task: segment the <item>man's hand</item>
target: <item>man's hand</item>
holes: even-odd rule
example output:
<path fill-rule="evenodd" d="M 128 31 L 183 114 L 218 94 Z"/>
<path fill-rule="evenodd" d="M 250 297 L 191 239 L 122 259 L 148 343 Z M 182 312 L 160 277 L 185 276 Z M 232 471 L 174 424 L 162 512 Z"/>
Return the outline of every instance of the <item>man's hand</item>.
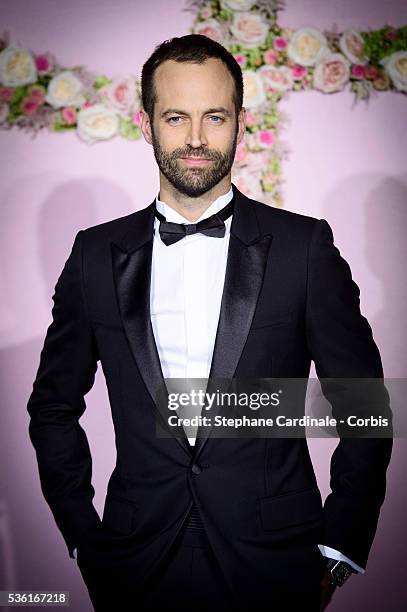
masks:
<path fill-rule="evenodd" d="M 336 587 L 331 584 L 331 574 L 327 569 L 324 574 L 323 578 L 321 582 L 321 601 L 320 612 L 323 612 L 327 607 L 330 602 Z"/>

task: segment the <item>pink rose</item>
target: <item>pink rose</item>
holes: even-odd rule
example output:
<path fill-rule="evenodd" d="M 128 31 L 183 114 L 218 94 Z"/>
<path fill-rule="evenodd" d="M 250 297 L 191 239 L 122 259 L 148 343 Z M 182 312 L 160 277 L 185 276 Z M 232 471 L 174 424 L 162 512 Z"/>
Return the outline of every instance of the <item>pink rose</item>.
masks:
<path fill-rule="evenodd" d="M 298 64 L 293 66 L 291 70 L 292 76 L 294 80 L 302 80 L 303 78 L 307 73 L 307 68 Z"/>
<path fill-rule="evenodd" d="M 397 36 L 397 30 L 393 29 L 388 29 L 385 33 L 385 38 L 389 40 L 394 40 Z"/>
<path fill-rule="evenodd" d="M 379 73 L 378 69 L 374 66 L 371 65 L 366 67 L 366 78 L 369 79 L 375 79 L 378 77 Z"/>
<path fill-rule="evenodd" d="M 130 76 L 127 77 L 114 79 L 112 83 L 102 87 L 99 91 L 103 101 L 110 109 L 115 111 L 121 115 L 127 117 L 135 103 L 136 99 L 136 84 L 134 78 Z"/>
<path fill-rule="evenodd" d="M 360 79 L 364 79 L 366 74 L 366 71 L 365 66 L 361 65 L 353 65 L 351 68 L 351 75 L 355 78 Z"/>
<path fill-rule="evenodd" d="M 256 136 L 258 144 L 264 148 L 270 148 L 274 145 L 275 141 L 275 135 L 273 131 L 271 130 L 260 130 L 260 131 L 256 133 Z"/>
<path fill-rule="evenodd" d="M 237 164 L 243 162 L 247 155 L 248 150 L 247 147 L 246 143 L 243 139 L 237 146 L 234 160 Z"/>
<path fill-rule="evenodd" d="M 246 65 L 247 59 L 245 55 L 241 54 L 238 54 L 234 56 L 237 63 L 242 67 Z"/>
<path fill-rule="evenodd" d="M 54 63 L 51 55 L 47 53 L 48 54 L 43 54 L 35 56 L 35 62 L 37 70 L 40 74 L 45 74 L 50 72 L 54 66 Z"/>
<path fill-rule="evenodd" d="M 288 44 L 287 40 L 285 38 L 281 37 L 275 37 L 273 41 L 273 47 L 277 50 L 282 51 L 280 50 L 285 50 Z"/>
<path fill-rule="evenodd" d="M 3 102 L 10 102 L 11 99 L 13 94 L 13 88 L 9 87 L 0 87 L 0 101 Z"/>
<path fill-rule="evenodd" d="M 246 124 L 248 127 L 252 127 L 256 125 L 257 125 L 258 121 L 256 116 L 253 112 L 249 111 L 246 111 Z"/>
<path fill-rule="evenodd" d="M 29 88 L 27 93 L 28 93 L 29 98 L 30 98 L 35 101 L 40 105 L 44 103 L 46 93 L 44 87 L 34 85 Z"/>
<path fill-rule="evenodd" d="M 213 19 L 209 19 L 205 21 L 197 24 L 194 28 L 194 33 L 197 34 L 203 35 L 217 42 L 221 43 L 224 37 L 224 33 L 221 24 L 217 20 Z"/>
<path fill-rule="evenodd" d="M 264 82 L 267 91 L 287 91 L 292 88 L 293 84 L 291 69 L 286 66 L 282 66 L 276 67 L 268 65 L 264 65 L 258 70 Z"/>
<path fill-rule="evenodd" d="M 24 115 L 30 116 L 34 114 L 37 110 L 39 106 L 39 105 L 37 101 L 30 98 L 25 98 L 21 103 L 21 109 Z"/>
<path fill-rule="evenodd" d="M 141 125 L 141 121 L 142 115 L 140 111 L 139 111 L 132 113 L 132 122 L 136 125 L 140 127 Z"/>
<path fill-rule="evenodd" d="M 64 122 L 68 125 L 73 125 L 75 124 L 77 119 L 77 115 L 75 107 L 69 106 L 64 108 L 63 108 L 61 112 Z"/>
<path fill-rule="evenodd" d="M 82 108 L 89 108 L 95 105 L 95 103 L 88 100 L 85 100 L 82 105 Z"/>
<path fill-rule="evenodd" d="M 267 64 L 273 65 L 277 63 L 278 57 L 278 53 L 273 49 L 268 49 L 268 50 L 264 52 L 263 57 L 264 62 Z"/>

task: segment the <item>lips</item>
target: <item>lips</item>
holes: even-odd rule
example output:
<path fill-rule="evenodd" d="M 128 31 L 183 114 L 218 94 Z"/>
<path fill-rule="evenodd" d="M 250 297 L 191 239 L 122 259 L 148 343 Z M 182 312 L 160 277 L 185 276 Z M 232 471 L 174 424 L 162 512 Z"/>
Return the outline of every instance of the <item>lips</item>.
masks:
<path fill-rule="evenodd" d="M 199 157 L 183 157 L 181 158 L 180 158 L 183 162 L 190 166 L 204 166 L 210 163 L 211 161 L 210 159 Z"/>

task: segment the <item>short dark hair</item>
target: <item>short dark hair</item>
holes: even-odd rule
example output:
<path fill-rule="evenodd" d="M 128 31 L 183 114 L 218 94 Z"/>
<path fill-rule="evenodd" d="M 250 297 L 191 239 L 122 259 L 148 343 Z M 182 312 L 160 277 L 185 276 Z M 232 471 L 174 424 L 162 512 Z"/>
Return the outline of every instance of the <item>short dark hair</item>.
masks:
<path fill-rule="evenodd" d="M 141 85 L 142 103 L 145 111 L 152 121 L 154 110 L 154 105 L 156 101 L 156 94 L 154 86 L 154 74 L 159 65 L 168 60 L 201 64 L 210 58 L 220 59 L 227 67 L 235 83 L 234 100 L 237 115 L 243 104 L 243 78 L 241 68 L 231 53 L 219 43 L 203 35 L 191 34 L 180 37 L 175 37 L 164 42 L 157 46 L 142 68 Z"/>

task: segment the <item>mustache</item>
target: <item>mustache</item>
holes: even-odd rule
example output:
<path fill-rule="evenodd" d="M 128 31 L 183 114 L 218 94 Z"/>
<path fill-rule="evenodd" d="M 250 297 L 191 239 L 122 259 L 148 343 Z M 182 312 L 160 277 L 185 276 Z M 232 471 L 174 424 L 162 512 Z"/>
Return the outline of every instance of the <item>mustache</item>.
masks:
<path fill-rule="evenodd" d="M 187 157 L 199 159 L 217 160 L 222 157 L 221 153 L 217 151 L 211 151 L 207 149 L 201 148 L 189 148 L 191 149 L 183 148 L 179 148 L 172 151 L 172 156 L 178 158 L 182 158 Z"/>

